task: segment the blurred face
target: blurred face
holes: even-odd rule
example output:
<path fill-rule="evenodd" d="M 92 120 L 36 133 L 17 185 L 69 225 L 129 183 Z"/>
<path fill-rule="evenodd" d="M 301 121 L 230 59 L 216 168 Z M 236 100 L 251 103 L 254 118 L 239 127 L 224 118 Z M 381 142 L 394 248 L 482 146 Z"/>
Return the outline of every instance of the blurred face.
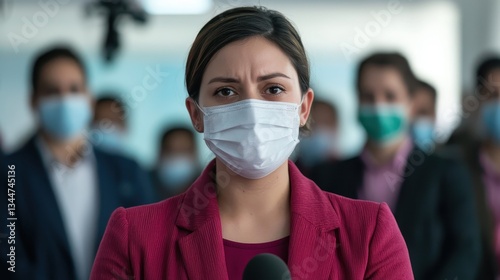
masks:
<path fill-rule="evenodd" d="M 367 65 L 361 73 L 359 99 L 360 105 L 398 104 L 402 105 L 408 109 L 410 109 L 411 103 L 410 94 L 400 73 L 392 67 L 383 67 L 371 65 Z"/>
<path fill-rule="evenodd" d="M 480 91 L 479 99 L 482 100 L 480 110 L 477 110 L 477 116 L 480 123 L 475 127 L 479 127 L 483 129 L 484 136 L 497 146 L 500 146 L 500 69 L 495 69 L 490 71 L 484 81 Z"/>
<path fill-rule="evenodd" d="M 51 61 L 43 66 L 35 89 L 34 90 L 32 102 L 33 107 L 36 108 L 41 99 L 56 97 L 63 97 L 69 95 L 79 95 L 86 96 L 91 103 L 90 93 L 87 90 L 84 74 L 76 62 L 71 59 L 65 58 L 60 58 Z"/>
<path fill-rule="evenodd" d="M 42 68 L 39 75 L 37 84 L 32 95 L 31 105 L 37 116 L 43 132 L 52 139 L 62 143 L 80 138 L 90 122 L 92 117 L 92 105 L 93 101 L 89 93 L 86 88 L 84 74 L 76 62 L 70 59 L 64 58 L 59 58 L 46 63 Z"/>
<path fill-rule="evenodd" d="M 162 145 L 161 158 L 165 159 L 166 158 L 170 158 L 184 156 L 189 157 L 195 161 L 196 153 L 195 143 L 192 135 L 186 132 L 180 131 L 172 134 L 163 141 Z"/>
<path fill-rule="evenodd" d="M 213 56 L 204 73 L 200 89 L 199 102 L 200 106 L 205 107 L 228 104 L 247 99 L 255 99 L 295 103 L 300 105 L 302 96 L 297 73 L 290 60 L 280 48 L 266 39 L 256 36 L 228 44 Z M 194 125 L 199 132 L 203 131 L 203 118 L 192 99 L 188 99 L 187 105 Z M 300 111 L 300 122 L 305 125 L 314 93 L 310 89 L 305 95 Z"/>
<path fill-rule="evenodd" d="M 480 88 L 481 98 L 479 99 L 484 99 L 482 104 L 490 102 L 499 102 L 500 100 L 500 69 L 495 69 L 489 72 L 487 77 L 485 77 L 485 84 Z"/>
<path fill-rule="evenodd" d="M 94 120 L 94 124 L 104 124 L 104 122 L 109 123 L 117 129 L 121 131 L 126 131 L 125 117 L 123 111 L 113 102 L 102 102 L 95 105 Z"/>
<path fill-rule="evenodd" d="M 407 133 L 408 129 L 408 120 L 411 119 L 411 99 L 403 78 L 397 70 L 391 67 L 381 67 L 367 64 L 361 73 L 359 89 L 359 107 L 358 116 L 360 123 L 364 128 L 367 133 L 368 140 L 379 148 L 392 146 L 394 144 L 400 143 Z"/>
<path fill-rule="evenodd" d="M 314 104 L 311 110 L 311 117 L 313 121 L 311 127 L 313 131 L 319 128 L 323 129 L 327 129 L 335 131 L 337 130 L 337 117 L 335 113 L 328 105 L 320 103 L 316 103 L 318 104 Z"/>
<path fill-rule="evenodd" d="M 432 96 L 432 93 L 425 89 L 421 88 L 416 90 L 413 96 L 413 101 L 412 99 L 413 107 L 413 114 L 414 118 L 424 118 L 429 119 L 434 121 L 436 116 L 435 102 Z"/>

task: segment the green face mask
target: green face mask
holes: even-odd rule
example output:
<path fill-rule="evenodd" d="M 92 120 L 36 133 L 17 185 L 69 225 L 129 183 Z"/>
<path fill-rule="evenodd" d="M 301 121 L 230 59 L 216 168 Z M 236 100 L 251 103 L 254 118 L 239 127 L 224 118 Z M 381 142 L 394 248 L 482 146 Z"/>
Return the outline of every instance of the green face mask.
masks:
<path fill-rule="evenodd" d="M 361 124 L 367 133 L 368 138 L 373 141 L 382 144 L 389 143 L 404 134 L 407 128 L 408 118 L 404 107 L 400 105 L 361 105 L 359 109 L 358 118 Z"/>

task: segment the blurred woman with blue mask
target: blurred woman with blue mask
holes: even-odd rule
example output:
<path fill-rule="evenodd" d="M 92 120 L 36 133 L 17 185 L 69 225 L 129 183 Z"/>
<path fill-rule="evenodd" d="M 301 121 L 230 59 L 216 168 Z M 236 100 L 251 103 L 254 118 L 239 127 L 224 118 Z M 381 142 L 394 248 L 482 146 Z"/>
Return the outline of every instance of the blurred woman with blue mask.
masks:
<path fill-rule="evenodd" d="M 435 148 L 436 142 L 435 133 L 436 111 L 437 92 L 434 87 L 426 82 L 419 80 L 417 83 L 415 91 L 412 98 L 413 110 L 413 119 L 410 127 L 412 138 L 415 144 L 425 151 L 431 151 Z"/>
<path fill-rule="evenodd" d="M 462 125 L 453 133 L 448 142 L 449 152 L 455 155 L 459 155 L 467 164 L 473 178 L 478 217 L 481 227 L 482 249 L 480 273 L 478 279 L 496 280 L 500 278 L 500 57 L 488 57 L 480 62 L 475 73 L 476 86 L 473 94 L 464 98 L 464 117 Z"/>
<path fill-rule="evenodd" d="M 412 110 L 413 95 L 416 87 L 416 80 L 408 62 L 405 57 L 397 53 L 377 53 L 367 57 L 359 64 L 357 77 L 358 119 L 366 133 L 367 141 L 360 155 L 344 161 L 326 163 L 315 168 L 311 177 L 322 189 L 353 198 L 388 203 L 395 216 L 408 247 L 415 279 L 449 279 L 459 275 L 464 279 L 475 279 L 479 261 L 479 233 L 472 196 L 470 179 L 464 167 L 457 161 L 441 157 L 423 150 L 413 143 L 410 134 L 410 124 L 413 117 Z"/>
<path fill-rule="evenodd" d="M 336 107 L 328 101 L 314 99 L 311 109 L 311 130 L 301 138 L 301 141 L 298 146 L 298 157 L 296 161 L 297 166 L 306 177 L 315 165 L 322 163 L 325 161 L 335 159 L 339 157 L 338 148 L 339 143 L 338 134 L 338 116 Z"/>
<path fill-rule="evenodd" d="M 160 143 L 158 159 L 156 166 L 151 175 L 157 191 L 159 200 L 162 200 L 179 194 L 186 190 L 194 181 L 200 172 L 199 162 L 197 152 L 195 135 L 191 129 L 181 126 L 177 126 L 166 129 L 161 138 Z"/>

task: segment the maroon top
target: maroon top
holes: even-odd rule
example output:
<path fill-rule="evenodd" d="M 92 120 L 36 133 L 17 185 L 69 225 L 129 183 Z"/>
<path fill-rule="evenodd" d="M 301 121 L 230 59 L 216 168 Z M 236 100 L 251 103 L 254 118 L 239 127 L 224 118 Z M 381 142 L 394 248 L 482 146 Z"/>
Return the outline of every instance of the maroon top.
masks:
<path fill-rule="evenodd" d="M 287 264 L 288 254 L 289 236 L 281 239 L 264 243 L 240 243 L 223 239 L 224 250 L 226 263 L 229 280 L 242 280 L 244 270 L 249 261 L 255 256 L 259 254 L 268 253 L 273 254 L 281 258 Z"/>

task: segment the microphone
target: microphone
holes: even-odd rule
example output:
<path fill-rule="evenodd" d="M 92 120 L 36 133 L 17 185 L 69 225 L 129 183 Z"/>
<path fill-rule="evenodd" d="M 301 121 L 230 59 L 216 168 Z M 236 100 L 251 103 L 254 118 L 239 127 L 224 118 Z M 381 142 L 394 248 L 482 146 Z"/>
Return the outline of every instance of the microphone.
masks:
<path fill-rule="evenodd" d="M 265 253 L 257 255 L 251 259 L 244 269 L 243 280 L 291 280 L 290 272 L 286 264 L 278 257 L 272 254 Z"/>

